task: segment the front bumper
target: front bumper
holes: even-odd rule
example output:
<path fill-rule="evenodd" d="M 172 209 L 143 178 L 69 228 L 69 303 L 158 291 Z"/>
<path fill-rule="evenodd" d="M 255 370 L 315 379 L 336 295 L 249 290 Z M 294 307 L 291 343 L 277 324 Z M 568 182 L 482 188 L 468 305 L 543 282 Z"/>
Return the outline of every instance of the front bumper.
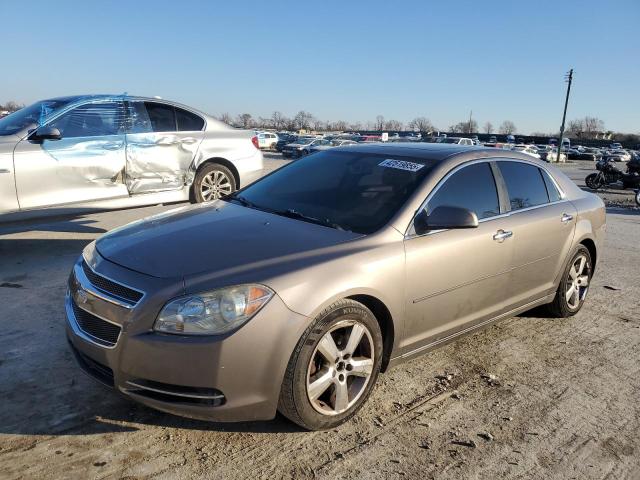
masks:
<path fill-rule="evenodd" d="M 107 299 L 92 295 L 90 282 L 84 274 L 80 260 L 74 267 L 65 301 L 67 318 L 66 331 L 71 348 L 82 370 L 100 382 L 139 402 L 162 411 L 192 418 L 216 421 L 268 420 L 275 416 L 282 382 L 287 364 L 297 342 L 308 323 L 307 317 L 291 312 L 277 295 L 249 322 L 231 334 L 206 337 L 184 336 L 157 333 L 151 329 L 164 300 L 160 301 L 147 290 L 143 299 L 133 307 L 115 305 Z M 82 329 L 74 311 L 75 307 L 120 326 L 121 330 L 114 345 L 110 346 L 102 344 Z M 142 286 L 142 275 L 103 260 L 95 268 L 95 272 L 129 285 Z"/>

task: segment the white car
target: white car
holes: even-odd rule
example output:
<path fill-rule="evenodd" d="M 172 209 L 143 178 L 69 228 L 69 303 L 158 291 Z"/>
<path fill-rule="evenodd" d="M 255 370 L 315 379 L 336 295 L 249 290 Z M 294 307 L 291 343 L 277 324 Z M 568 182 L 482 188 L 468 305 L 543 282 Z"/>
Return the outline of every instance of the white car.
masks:
<path fill-rule="evenodd" d="M 275 149 L 277 143 L 279 139 L 278 135 L 273 133 L 267 132 L 259 132 L 257 134 L 258 144 L 260 149 Z"/>
<path fill-rule="evenodd" d="M 456 144 L 459 145 L 473 146 L 474 144 L 473 140 L 469 138 L 457 137 L 439 137 L 436 141 L 436 143 Z"/>
<path fill-rule="evenodd" d="M 538 159 L 542 158 L 541 157 L 537 148 L 533 145 L 517 145 L 512 148 L 512 150 L 521 152 L 529 155 Z"/>
<path fill-rule="evenodd" d="M 253 132 L 232 128 L 201 112 L 177 103 L 155 98 L 127 96 L 90 95 L 62 97 L 41 101 L 0 119 L 0 221 L 62 212 L 71 213 L 92 208 L 119 208 L 190 200 L 198 202 L 214 200 L 231 193 L 261 176 L 263 165 L 263 157 Z"/>

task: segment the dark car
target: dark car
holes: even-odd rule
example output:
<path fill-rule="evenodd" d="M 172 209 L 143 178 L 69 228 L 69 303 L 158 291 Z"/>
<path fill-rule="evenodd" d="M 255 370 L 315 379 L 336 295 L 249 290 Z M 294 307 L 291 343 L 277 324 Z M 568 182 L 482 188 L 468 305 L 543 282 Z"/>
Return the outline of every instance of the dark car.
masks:
<path fill-rule="evenodd" d="M 314 137 L 302 137 L 291 143 L 284 146 L 281 151 L 284 158 L 285 157 L 298 158 L 310 154 L 313 147 L 325 145 L 331 145 L 330 141 Z"/>
<path fill-rule="evenodd" d="M 275 147 L 276 151 L 281 152 L 284 146 L 294 142 L 297 140 L 298 136 L 293 134 L 282 133 L 278 133 L 278 142 L 277 142 Z"/>

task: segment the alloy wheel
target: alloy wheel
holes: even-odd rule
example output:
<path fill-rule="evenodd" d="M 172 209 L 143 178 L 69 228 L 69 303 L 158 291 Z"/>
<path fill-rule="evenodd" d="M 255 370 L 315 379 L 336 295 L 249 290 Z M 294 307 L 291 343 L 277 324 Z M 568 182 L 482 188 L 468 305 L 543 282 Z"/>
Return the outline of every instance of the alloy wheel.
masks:
<path fill-rule="evenodd" d="M 230 180 L 224 172 L 217 170 L 213 170 L 205 175 L 202 179 L 200 186 L 201 195 L 204 201 L 210 201 L 215 200 L 232 193 L 233 187 Z"/>
<path fill-rule="evenodd" d="M 374 364 L 374 345 L 371 333 L 366 326 L 356 320 L 344 320 L 334 325 L 319 341 L 311 357 L 307 372 L 307 382 L 306 387 L 308 399 L 315 410 L 323 415 L 337 415 L 343 413 L 353 406 L 364 392 L 371 378 Z"/>
<path fill-rule="evenodd" d="M 583 253 L 575 258 L 569 271 L 566 283 L 566 289 L 565 296 L 568 307 L 573 310 L 577 309 L 586 296 L 588 290 L 590 277 L 590 267 L 588 259 Z"/>

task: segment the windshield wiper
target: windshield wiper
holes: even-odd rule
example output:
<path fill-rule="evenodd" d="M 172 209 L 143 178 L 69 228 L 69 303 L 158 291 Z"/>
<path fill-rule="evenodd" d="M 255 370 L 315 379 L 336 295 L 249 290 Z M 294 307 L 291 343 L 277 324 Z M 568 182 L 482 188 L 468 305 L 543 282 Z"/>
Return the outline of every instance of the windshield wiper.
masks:
<path fill-rule="evenodd" d="M 236 201 L 242 205 L 251 208 L 261 209 L 256 204 L 250 201 L 241 195 L 237 195 L 235 194 L 229 196 L 222 200 L 232 201 Z"/>
<path fill-rule="evenodd" d="M 321 219 L 309 216 L 306 215 L 293 209 L 289 209 L 281 211 L 274 211 L 273 213 L 287 217 L 297 219 L 324 226 L 336 229 L 342 231 L 347 231 L 342 226 L 338 224 L 327 219 Z"/>

